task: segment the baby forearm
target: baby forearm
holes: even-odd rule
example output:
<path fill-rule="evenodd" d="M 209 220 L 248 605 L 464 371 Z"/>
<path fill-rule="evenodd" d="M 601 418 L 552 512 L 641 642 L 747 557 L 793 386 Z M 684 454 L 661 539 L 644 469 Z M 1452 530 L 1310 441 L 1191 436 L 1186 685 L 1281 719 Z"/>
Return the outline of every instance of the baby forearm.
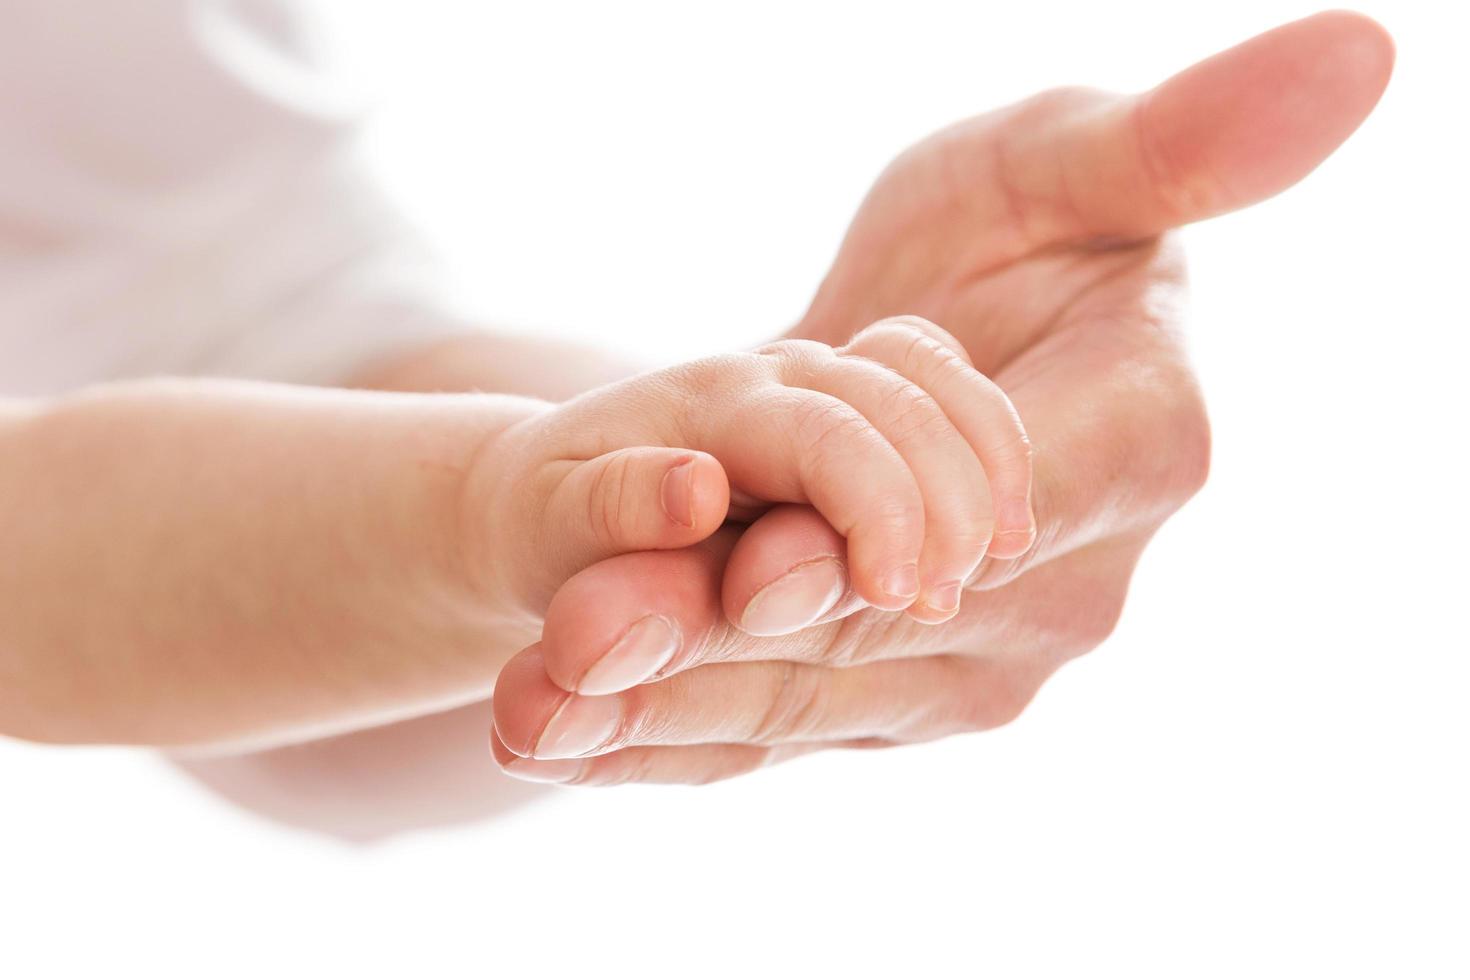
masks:
<path fill-rule="evenodd" d="M 239 383 L 156 381 L 100 387 L 49 404 L 0 406 L 0 731 L 32 739 L 173 745 L 299 735 L 429 710 L 486 693 L 502 660 L 531 637 L 535 626 L 495 614 L 461 565 L 459 492 L 472 457 L 500 428 L 540 408 L 540 403 L 502 396 L 436 398 Z"/>

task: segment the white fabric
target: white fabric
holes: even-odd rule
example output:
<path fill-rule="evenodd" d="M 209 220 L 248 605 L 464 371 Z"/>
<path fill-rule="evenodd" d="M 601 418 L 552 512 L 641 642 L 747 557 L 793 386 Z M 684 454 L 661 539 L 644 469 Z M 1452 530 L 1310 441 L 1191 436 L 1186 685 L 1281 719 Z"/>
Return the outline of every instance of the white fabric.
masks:
<path fill-rule="evenodd" d="M 267 0 L 0 0 L 0 394 L 47 394 L 102 380 L 153 374 L 212 374 L 314 383 L 338 382 L 368 359 L 465 328 L 432 305 L 426 258 L 415 239 L 355 169 L 351 145 L 355 112 L 312 67 L 283 5 Z"/>

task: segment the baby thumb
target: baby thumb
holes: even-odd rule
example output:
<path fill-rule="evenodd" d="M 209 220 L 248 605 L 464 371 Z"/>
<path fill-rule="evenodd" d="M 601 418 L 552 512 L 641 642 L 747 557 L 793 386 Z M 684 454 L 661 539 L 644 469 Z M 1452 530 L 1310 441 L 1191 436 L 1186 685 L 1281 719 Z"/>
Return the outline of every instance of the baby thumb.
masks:
<path fill-rule="evenodd" d="M 729 505 L 729 484 L 722 465 L 709 454 L 690 450 L 655 447 L 636 447 L 614 451 L 576 464 L 554 489 L 543 512 L 545 541 L 554 542 L 567 577 L 601 560 L 628 552 L 686 547 L 703 540 L 723 524 Z"/>

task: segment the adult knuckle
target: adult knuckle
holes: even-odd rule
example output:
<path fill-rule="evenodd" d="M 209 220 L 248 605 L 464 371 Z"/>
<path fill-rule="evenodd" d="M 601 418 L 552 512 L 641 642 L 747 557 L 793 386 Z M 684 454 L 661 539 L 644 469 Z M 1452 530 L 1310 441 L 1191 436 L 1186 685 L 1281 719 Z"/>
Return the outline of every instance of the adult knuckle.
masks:
<path fill-rule="evenodd" d="M 751 741 L 760 744 L 772 744 L 792 740 L 815 731 L 825 713 L 827 705 L 827 691 L 822 671 L 806 665 L 787 662 L 776 666 L 772 680 L 768 706 L 751 730 Z"/>
<path fill-rule="evenodd" d="M 623 760 L 611 784 L 645 783 L 651 781 L 655 774 L 657 755 L 652 749 L 631 750 L 628 758 Z"/>
<path fill-rule="evenodd" d="M 619 778 L 619 774 L 615 772 L 610 772 L 603 766 L 595 764 L 597 760 L 592 760 L 582 766 L 579 771 L 570 778 L 562 781 L 561 785 L 574 786 L 603 786 L 616 784 Z"/>
<path fill-rule="evenodd" d="M 1212 451 L 1212 436 L 1207 410 L 1197 381 L 1187 367 L 1180 364 L 1158 369 L 1152 388 L 1155 395 L 1150 403 L 1153 417 L 1162 420 L 1163 428 L 1155 435 L 1168 451 L 1162 454 L 1161 487 L 1163 500 L 1178 507 L 1202 489 L 1209 476 Z"/>
<path fill-rule="evenodd" d="M 1081 656 L 1099 647 L 1112 635 L 1121 619 L 1125 603 L 1122 589 L 1112 590 L 1093 590 L 1087 600 L 1074 605 L 1066 627 L 1066 641 L 1062 652 L 1071 657 Z"/>
<path fill-rule="evenodd" d="M 722 781 L 760 769 L 769 764 L 778 749 L 774 746 L 746 746 L 733 750 L 734 758 L 723 758 L 708 765 L 692 774 L 687 781 L 690 785 L 706 785 Z"/>
<path fill-rule="evenodd" d="M 960 708 L 957 721 L 960 727 L 967 731 L 985 731 L 1001 727 L 1016 720 L 1031 703 L 1039 689 L 1040 684 L 1022 671 L 1007 671 L 1002 668 L 973 671 L 961 684 Z"/>
<path fill-rule="evenodd" d="M 1195 390 L 1174 409 L 1179 427 L 1178 449 L 1176 453 L 1179 469 L 1179 485 L 1186 499 L 1199 492 L 1207 481 L 1210 470 L 1212 451 L 1212 434 L 1203 399 Z"/>
<path fill-rule="evenodd" d="M 841 619 L 815 657 L 817 663 L 832 668 L 843 668 L 873 662 L 892 655 L 899 645 L 894 633 L 902 622 L 901 618 L 864 612 Z"/>
<path fill-rule="evenodd" d="M 1033 687 L 1019 687 L 1005 686 L 976 697 L 971 711 L 970 720 L 974 731 L 986 731 L 1002 727 L 1017 720 L 1034 699 L 1037 690 Z"/>

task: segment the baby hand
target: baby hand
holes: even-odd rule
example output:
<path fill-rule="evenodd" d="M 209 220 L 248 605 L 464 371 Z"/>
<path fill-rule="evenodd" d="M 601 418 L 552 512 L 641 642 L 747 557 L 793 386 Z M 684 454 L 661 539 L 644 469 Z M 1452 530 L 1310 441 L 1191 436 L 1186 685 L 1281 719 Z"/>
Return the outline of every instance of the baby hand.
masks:
<path fill-rule="evenodd" d="M 1033 543 L 1030 448 L 1022 424 L 1003 391 L 971 366 L 957 340 L 917 317 L 877 322 L 839 349 L 808 341 L 782 341 L 751 352 L 707 358 L 613 384 L 523 420 L 507 429 L 476 479 L 493 482 L 500 504 L 492 508 L 499 595 L 514 594 L 539 612 L 567 576 L 617 551 L 683 547 L 704 539 L 724 521 L 731 499 L 749 509 L 782 502 L 811 504 L 846 538 L 849 585 L 863 601 L 884 610 L 905 610 L 923 622 L 939 622 L 955 615 L 963 585 L 985 556 L 1017 558 Z M 759 633 L 759 623 L 738 624 Z"/>

